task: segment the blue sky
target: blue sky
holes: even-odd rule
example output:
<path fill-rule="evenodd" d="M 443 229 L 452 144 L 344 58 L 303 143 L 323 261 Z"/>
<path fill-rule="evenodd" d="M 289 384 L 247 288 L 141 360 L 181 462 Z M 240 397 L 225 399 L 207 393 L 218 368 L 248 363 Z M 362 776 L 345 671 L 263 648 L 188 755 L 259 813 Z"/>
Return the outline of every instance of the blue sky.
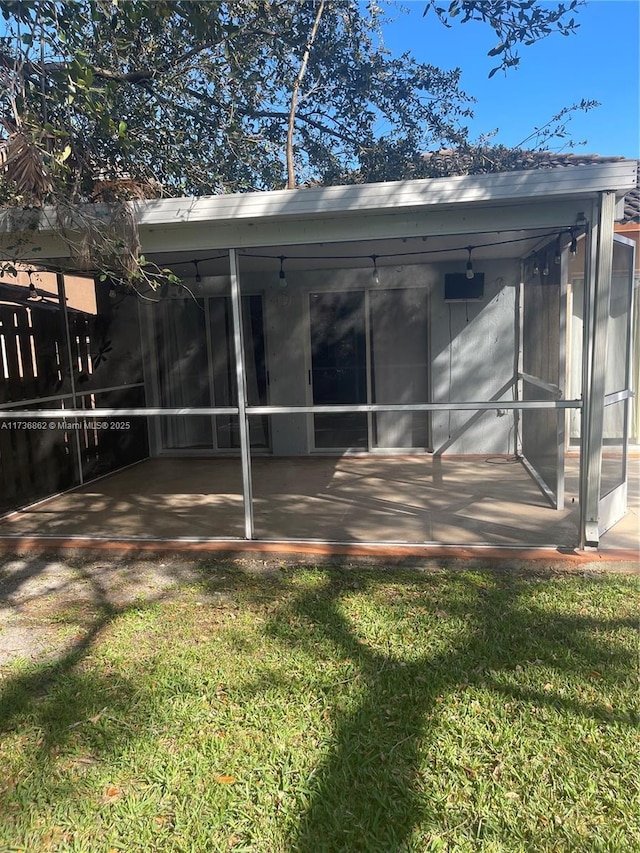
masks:
<path fill-rule="evenodd" d="M 520 48 L 521 63 L 518 69 L 497 73 L 490 81 L 487 75 L 497 62 L 486 54 L 498 41 L 491 28 L 479 23 L 456 24 L 447 31 L 431 12 L 422 18 L 425 4 L 422 0 L 404 2 L 407 13 L 394 12 L 395 21 L 385 28 L 385 44 L 395 55 L 408 49 L 418 60 L 446 68 L 461 67 L 461 88 L 477 99 L 474 109 L 475 119 L 469 123 L 472 137 L 500 128 L 493 142 L 511 146 L 516 145 L 563 108 L 583 99 L 600 100 L 601 106 L 586 113 L 577 113 L 568 126 L 569 139 L 588 142 L 569 150 L 557 141 L 549 144 L 552 150 L 568 150 L 611 156 L 640 157 L 640 58 L 640 0 L 594 0 L 579 8 L 575 17 L 580 26 L 576 35 L 567 37 L 556 35 L 534 45 Z"/>

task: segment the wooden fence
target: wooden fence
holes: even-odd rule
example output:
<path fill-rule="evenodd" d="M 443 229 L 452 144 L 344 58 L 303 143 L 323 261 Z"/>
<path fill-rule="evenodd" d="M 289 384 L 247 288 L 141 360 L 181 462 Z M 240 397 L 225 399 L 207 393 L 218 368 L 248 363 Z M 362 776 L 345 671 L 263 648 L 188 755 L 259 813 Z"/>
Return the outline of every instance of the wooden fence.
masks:
<path fill-rule="evenodd" d="M 95 388 L 94 366 L 104 348 L 103 325 L 99 316 L 69 311 L 69 334 L 67 339 L 64 315 L 57 305 L 46 302 L 20 302 L 6 293 L 0 284 L 0 405 L 24 402 L 21 408 L 33 411 L 33 420 L 0 420 L 0 513 L 7 512 L 79 484 L 82 477 L 86 481 L 146 457 L 148 453 L 146 418 L 132 419 L 130 430 L 94 429 L 89 422 L 80 429 L 66 429 L 63 421 L 41 422 L 37 420 L 38 409 L 71 409 L 75 403 L 78 408 L 121 407 L 144 406 L 144 388 L 140 386 L 116 390 Z"/>

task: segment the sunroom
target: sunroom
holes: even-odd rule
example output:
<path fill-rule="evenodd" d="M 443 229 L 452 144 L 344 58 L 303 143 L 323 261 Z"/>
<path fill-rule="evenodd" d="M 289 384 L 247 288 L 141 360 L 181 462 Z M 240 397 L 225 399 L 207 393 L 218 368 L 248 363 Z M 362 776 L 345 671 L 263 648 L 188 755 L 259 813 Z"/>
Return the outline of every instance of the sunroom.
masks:
<path fill-rule="evenodd" d="M 8 261 L 19 244 L 22 273 L 0 284 L 0 534 L 4 541 L 173 543 L 247 547 L 424 549 L 440 546 L 595 548 L 626 512 L 633 274 L 633 245 L 612 233 L 624 194 L 636 185 L 636 162 L 622 161 L 600 165 L 464 177 L 130 203 L 146 261 L 173 271 L 180 281 L 155 288 L 79 276 L 71 256 L 69 234 L 62 240 L 45 210 L 29 233 L 16 233 L 16 216 L 5 215 L 0 247 Z M 568 290 L 578 268 L 583 284 L 580 293 Z"/>

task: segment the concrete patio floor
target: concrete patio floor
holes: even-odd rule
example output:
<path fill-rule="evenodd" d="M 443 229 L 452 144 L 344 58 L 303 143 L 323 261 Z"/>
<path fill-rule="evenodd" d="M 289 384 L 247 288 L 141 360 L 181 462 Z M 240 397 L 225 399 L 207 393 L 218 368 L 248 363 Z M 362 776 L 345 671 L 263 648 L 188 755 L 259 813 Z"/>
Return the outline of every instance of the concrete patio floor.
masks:
<path fill-rule="evenodd" d="M 256 539 L 264 541 L 304 540 L 343 543 L 433 544 L 467 546 L 575 548 L 578 540 L 578 459 L 567 458 L 565 510 L 553 510 L 521 464 L 498 457 L 317 456 L 288 458 L 255 457 L 252 466 Z M 141 463 L 15 513 L 0 522 L 0 540 L 68 540 L 75 538 L 117 542 L 163 542 L 242 539 L 244 534 L 240 461 L 232 458 L 155 458 Z M 601 551 L 638 552 L 640 537 L 640 460 L 635 456 L 630 463 L 629 512 L 601 541 Z"/>

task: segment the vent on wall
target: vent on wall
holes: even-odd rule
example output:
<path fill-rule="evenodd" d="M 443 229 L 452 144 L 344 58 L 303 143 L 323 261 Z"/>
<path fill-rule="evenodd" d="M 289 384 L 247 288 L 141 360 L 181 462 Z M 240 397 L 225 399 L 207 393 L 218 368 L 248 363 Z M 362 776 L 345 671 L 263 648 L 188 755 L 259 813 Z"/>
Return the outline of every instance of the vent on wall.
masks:
<path fill-rule="evenodd" d="M 481 301 L 484 297 L 484 273 L 475 273 L 473 278 L 468 278 L 465 273 L 451 273 L 445 275 L 444 298 L 445 302 L 476 301 Z"/>

